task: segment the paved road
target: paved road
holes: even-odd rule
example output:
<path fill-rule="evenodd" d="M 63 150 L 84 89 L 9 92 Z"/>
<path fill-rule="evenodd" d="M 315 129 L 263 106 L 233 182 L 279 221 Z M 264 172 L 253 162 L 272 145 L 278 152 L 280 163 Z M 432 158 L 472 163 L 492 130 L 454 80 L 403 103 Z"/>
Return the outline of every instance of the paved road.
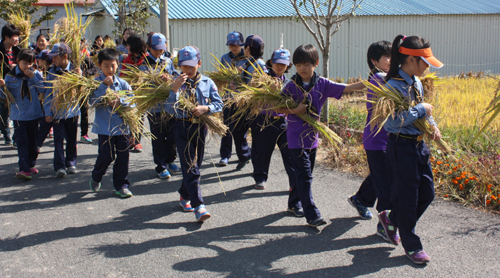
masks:
<path fill-rule="evenodd" d="M 97 194 L 89 192 L 88 183 L 97 151 L 97 145 L 79 144 L 78 174 L 61 179 L 55 178 L 52 166 L 52 138 L 44 146 L 38 161 L 40 173 L 30 182 L 21 182 L 14 177 L 17 167 L 16 151 L 4 146 L 0 147 L 0 227 L 0 277 L 274 277 L 278 276 L 307 277 L 485 277 L 499 277 L 500 217 L 480 212 L 439 200 L 434 201 L 417 226 L 417 230 L 432 261 L 426 266 L 415 266 L 405 257 L 402 247 L 395 248 L 375 235 L 376 220 L 361 220 L 345 200 L 347 196 L 356 191 L 362 178 L 319 166 L 315 169 L 313 193 L 317 204 L 325 218 L 331 223 L 319 231 L 306 226 L 305 219 L 295 218 L 284 212 L 287 204 L 287 179 L 278 151 L 274 154 L 268 189 L 261 191 L 253 190 L 252 165 L 236 172 L 234 159 L 229 166 L 217 169 L 210 163 L 218 161 L 217 141 L 212 139 L 209 143 L 202 172 L 202 189 L 207 206 L 213 217 L 203 224 L 196 223 L 193 213 L 182 212 L 178 204 L 177 190 L 182 182 L 179 173 L 167 181 L 158 179 L 154 171 L 150 145 L 144 143 L 144 153 L 131 153 L 130 176 L 134 197 L 124 200 L 115 197 L 111 184 L 111 170 L 104 179 L 102 191 Z"/>

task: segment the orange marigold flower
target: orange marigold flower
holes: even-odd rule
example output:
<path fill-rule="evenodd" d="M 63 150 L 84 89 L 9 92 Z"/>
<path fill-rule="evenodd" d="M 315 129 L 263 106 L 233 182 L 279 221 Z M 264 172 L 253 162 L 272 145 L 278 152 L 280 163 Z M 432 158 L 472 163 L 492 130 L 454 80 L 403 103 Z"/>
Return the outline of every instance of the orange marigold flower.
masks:
<path fill-rule="evenodd" d="M 458 167 L 461 168 L 462 168 L 462 165 L 459 164 Z"/>
<path fill-rule="evenodd" d="M 490 204 L 491 202 L 491 200 L 487 200 L 486 203 L 486 204 Z"/>
<path fill-rule="evenodd" d="M 488 192 L 491 192 L 491 189 L 487 189 Z"/>
<path fill-rule="evenodd" d="M 492 184 L 488 184 L 487 188 L 490 189 L 492 186 Z"/>
<path fill-rule="evenodd" d="M 497 197 L 494 195 L 492 195 L 491 198 L 493 200 L 497 200 Z"/>
<path fill-rule="evenodd" d="M 444 197 L 448 197 L 450 195 L 446 194 L 445 193 Z"/>
<path fill-rule="evenodd" d="M 434 161 L 435 160 L 434 157 L 430 157 L 430 161 Z"/>
<path fill-rule="evenodd" d="M 459 183 L 455 180 L 453 180 L 454 185 L 455 184 L 457 184 Z"/>
<path fill-rule="evenodd" d="M 446 167 L 449 167 L 451 165 L 447 164 L 446 163 Z"/>
<path fill-rule="evenodd" d="M 448 171 L 447 175 L 448 173 L 449 175 L 452 174 L 452 171 Z"/>
<path fill-rule="evenodd" d="M 469 180 L 467 178 L 464 182 L 464 184 L 468 184 Z"/>
<path fill-rule="evenodd" d="M 457 166 L 455 166 L 454 168 L 453 166 L 453 171 L 456 171 L 457 170 Z"/>
<path fill-rule="evenodd" d="M 441 161 L 437 161 L 438 166 L 439 165 L 444 163 Z"/>

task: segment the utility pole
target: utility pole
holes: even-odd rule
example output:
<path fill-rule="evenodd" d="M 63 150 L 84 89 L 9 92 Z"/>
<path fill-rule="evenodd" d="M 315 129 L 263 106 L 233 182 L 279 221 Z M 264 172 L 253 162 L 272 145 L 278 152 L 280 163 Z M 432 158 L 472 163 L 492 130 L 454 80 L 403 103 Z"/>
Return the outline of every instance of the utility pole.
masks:
<path fill-rule="evenodd" d="M 162 8 L 161 6 L 160 13 L 160 23 L 161 27 L 160 29 L 161 33 L 165 35 L 167 43 L 167 51 L 169 51 L 171 47 L 170 45 L 169 28 L 168 9 L 168 0 L 161 0 Z"/>

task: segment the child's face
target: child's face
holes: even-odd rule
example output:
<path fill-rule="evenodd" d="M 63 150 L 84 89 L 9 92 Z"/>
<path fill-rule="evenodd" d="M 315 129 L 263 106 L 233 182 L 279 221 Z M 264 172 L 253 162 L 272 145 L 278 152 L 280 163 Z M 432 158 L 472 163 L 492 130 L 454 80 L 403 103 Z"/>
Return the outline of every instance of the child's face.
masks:
<path fill-rule="evenodd" d="M 3 41 L 8 45 L 14 46 L 18 45 L 19 41 L 19 37 L 17 36 L 13 36 L 9 38 L 7 35 Z"/>
<path fill-rule="evenodd" d="M 126 30 L 123 34 L 123 40 L 125 41 L 130 37 L 130 33 L 129 30 Z"/>
<path fill-rule="evenodd" d="M 99 65 L 99 67 L 104 75 L 107 77 L 111 77 L 114 76 L 118 68 L 118 62 L 115 60 L 103 60 Z"/>
<path fill-rule="evenodd" d="M 65 55 L 57 55 L 53 57 L 53 61 L 54 65 L 58 67 L 62 67 L 66 66 L 68 62 L 67 55 L 68 54 L 63 54 Z"/>
<path fill-rule="evenodd" d="M 374 66 L 383 71 L 387 73 L 389 71 L 390 67 L 390 56 L 387 55 L 383 55 L 378 61 L 371 59 L 372 62 Z"/>
<path fill-rule="evenodd" d="M 153 49 L 149 47 L 150 54 L 151 54 L 156 58 L 158 58 L 166 51 L 162 50 L 153 50 Z"/>
<path fill-rule="evenodd" d="M 235 55 L 236 55 L 240 54 L 241 50 L 241 46 L 233 44 L 229 44 L 228 47 L 231 52 Z"/>
<path fill-rule="evenodd" d="M 196 74 L 198 71 L 199 67 L 201 67 L 201 60 L 200 60 L 197 65 L 193 67 L 194 66 L 181 65 L 180 67 L 181 71 L 187 75 L 187 78 L 192 79 L 196 76 Z"/>
<path fill-rule="evenodd" d="M 310 81 L 314 74 L 314 71 L 317 66 L 318 66 L 319 62 L 319 61 L 315 64 L 309 63 L 295 64 L 295 65 L 297 72 L 301 77 L 303 81 L 308 82 Z"/>
<path fill-rule="evenodd" d="M 417 71 L 415 75 L 420 77 L 421 76 L 423 75 L 425 71 L 429 68 L 429 66 L 424 60 L 420 58 L 417 63 L 418 67 Z"/>
<path fill-rule="evenodd" d="M 98 38 L 96 41 L 96 45 L 101 46 L 102 46 L 104 41 L 103 40 L 102 38 Z"/>
<path fill-rule="evenodd" d="M 34 63 L 30 63 L 23 60 L 19 61 L 18 60 L 18 65 L 20 70 L 24 72 L 25 71 L 31 68 L 33 64 Z"/>
<path fill-rule="evenodd" d="M 41 50 L 45 50 L 49 44 L 49 43 L 44 36 L 40 36 L 42 37 L 39 37 L 36 43 L 38 48 Z"/>
<path fill-rule="evenodd" d="M 272 63 L 272 61 L 271 60 L 272 66 L 272 68 L 275 74 L 280 77 L 284 74 L 287 68 L 287 65 L 278 63 Z"/>
<path fill-rule="evenodd" d="M 47 68 L 47 61 L 45 60 L 38 60 L 38 64 L 39 66 L 42 70 L 46 70 Z"/>

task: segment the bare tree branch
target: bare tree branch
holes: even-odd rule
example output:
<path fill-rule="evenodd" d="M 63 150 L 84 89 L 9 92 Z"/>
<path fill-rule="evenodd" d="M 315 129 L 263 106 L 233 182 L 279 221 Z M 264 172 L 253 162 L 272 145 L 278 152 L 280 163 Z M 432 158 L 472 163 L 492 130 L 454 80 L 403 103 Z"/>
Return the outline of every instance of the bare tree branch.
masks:
<path fill-rule="evenodd" d="M 309 25 L 304 17 L 301 13 L 297 4 L 297 0 L 290 0 L 291 3 L 297 14 L 297 15 L 299 18 L 303 23 L 306 28 L 313 36 L 318 44 L 318 45 L 320 49 L 324 49 L 323 41 L 319 38 L 317 33 L 313 31 L 311 27 Z"/>

